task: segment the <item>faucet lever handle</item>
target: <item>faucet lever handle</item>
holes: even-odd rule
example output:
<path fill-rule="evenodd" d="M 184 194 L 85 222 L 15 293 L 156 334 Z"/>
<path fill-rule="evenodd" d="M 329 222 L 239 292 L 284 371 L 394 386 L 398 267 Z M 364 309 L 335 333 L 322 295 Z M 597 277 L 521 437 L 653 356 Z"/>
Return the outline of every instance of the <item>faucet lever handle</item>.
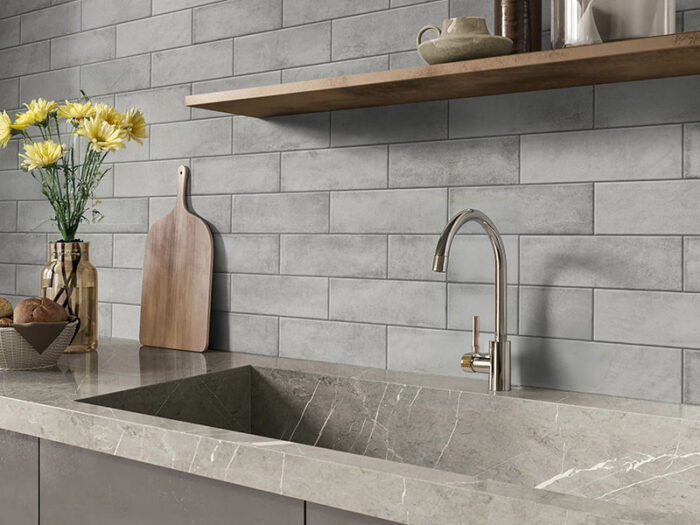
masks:
<path fill-rule="evenodd" d="M 479 354 L 479 316 L 473 316 L 472 331 L 472 354 Z"/>

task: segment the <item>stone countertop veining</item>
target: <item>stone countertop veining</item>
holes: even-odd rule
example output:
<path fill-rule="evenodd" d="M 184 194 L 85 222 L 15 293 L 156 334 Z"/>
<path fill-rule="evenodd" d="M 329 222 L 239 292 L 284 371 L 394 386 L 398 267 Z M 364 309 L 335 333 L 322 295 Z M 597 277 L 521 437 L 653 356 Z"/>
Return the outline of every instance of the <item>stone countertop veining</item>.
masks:
<path fill-rule="evenodd" d="M 63 356 L 57 369 L 28 372 L 0 372 L 0 428 L 112 455 L 410 525 L 506 524 L 695 523 L 700 513 L 700 407 L 520 387 L 507 394 L 489 394 L 483 381 L 467 378 L 450 378 L 334 364 L 223 352 L 193 353 L 142 347 L 135 341 L 102 340 L 97 353 Z M 79 400 L 167 382 L 183 383 L 189 378 L 248 366 L 266 371 L 272 381 L 290 371 L 306 374 L 315 388 L 298 389 L 302 410 L 291 434 L 281 429 L 277 438 L 182 421 L 85 402 Z M 332 416 L 356 424 L 350 401 L 337 398 L 340 383 L 362 401 L 359 411 L 372 407 L 359 430 L 367 444 L 350 453 L 309 438 L 291 439 L 305 416 L 312 426 L 313 411 L 322 426 L 309 429 L 318 441 Z M 412 427 L 405 422 L 420 404 L 439 420 L 421 422 L 428 412 L 414 412 Z M 434 441 L 431 426 L 438 432 L 442 424 L 443 436 Z M 406 459 L 406 449 L 424 456 Z M 267 426 L 275 433 L 275 419 Z M 371 400 L 372 390 L 382 394 Z"/>

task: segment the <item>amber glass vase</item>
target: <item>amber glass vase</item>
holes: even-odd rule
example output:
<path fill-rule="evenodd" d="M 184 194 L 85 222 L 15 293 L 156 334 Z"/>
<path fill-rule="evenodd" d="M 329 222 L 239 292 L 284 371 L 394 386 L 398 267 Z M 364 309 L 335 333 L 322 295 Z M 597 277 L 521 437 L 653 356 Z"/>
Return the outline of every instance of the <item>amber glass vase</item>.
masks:
<path fill-rule="evenodd" d="M 71 315 L 79 316 L 80 322 L 80 328 L 72 343 L 65 352 L 69 353 L 81 353 L 94 351 L 97 347 L 97 312 L 98 306 L 97 287 L 98 281 L 96 267 L 90 262 L 89 253 L 89 243 L 85 242 L 76 241 L 72 242 L 49 242 L 49 260 L 41 272 L 41 296 L 54 300 L 66 308 Z"/>

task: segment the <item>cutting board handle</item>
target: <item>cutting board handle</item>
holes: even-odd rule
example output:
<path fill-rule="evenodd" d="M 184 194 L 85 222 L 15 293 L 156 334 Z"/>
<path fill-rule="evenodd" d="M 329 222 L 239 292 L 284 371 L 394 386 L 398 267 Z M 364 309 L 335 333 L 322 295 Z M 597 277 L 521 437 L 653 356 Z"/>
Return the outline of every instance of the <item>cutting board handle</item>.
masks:
<path fill-rule="evenodd" d="M 178 183 L 177 198 L 176 207 L 180 207 L 189 212 L 187 205 L 186 198 L 186 193 L 189 176 L 190 172 L 188 166 L 181 165 L 178 169 Z"/>

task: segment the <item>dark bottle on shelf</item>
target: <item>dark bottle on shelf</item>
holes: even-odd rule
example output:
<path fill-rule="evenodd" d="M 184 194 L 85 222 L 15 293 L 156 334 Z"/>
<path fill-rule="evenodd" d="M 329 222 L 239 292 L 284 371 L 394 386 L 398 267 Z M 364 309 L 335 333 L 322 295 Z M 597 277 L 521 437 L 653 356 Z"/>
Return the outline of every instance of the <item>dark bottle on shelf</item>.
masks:
<path fill-rule="evenodd" d="M 541 25 L 542 13 L 541 0 L 495 0 L 495 15 L 494 19 L 495 27 L 494 34 L 509 38 L 514 41 L 513 53 L 520 53 L 541 50 L 542 32 Z"/>

